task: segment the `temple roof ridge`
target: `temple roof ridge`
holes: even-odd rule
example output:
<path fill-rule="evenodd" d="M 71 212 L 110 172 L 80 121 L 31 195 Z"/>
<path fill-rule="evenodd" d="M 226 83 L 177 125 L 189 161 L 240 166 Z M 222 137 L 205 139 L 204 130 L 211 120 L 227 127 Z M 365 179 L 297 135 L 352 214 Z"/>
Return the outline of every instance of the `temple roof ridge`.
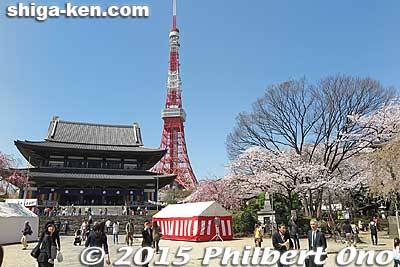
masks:
<path fill-rule="evenodd" d="M 51 120 L 45 140 L 47 141 L 69 143 L 82 144 L 101 145 L 124 146 L 143 146 L 140 128 L 137 123 L 133 123 L 131 126 L 127 125 L 116 125 L 93 123 L 58 120 L 58 118 Z"/>
<path fill-rule="evenodd" d="M 112 124 L 102 123 L 86 122 L 70 121 L 62 120 L 58 120 L 59 123 L 72 124 L 84 125 L 93 126 L 111 127 L 124 128 L 133 128 L 133 123 L 132 125 L 120 124 Z"/>

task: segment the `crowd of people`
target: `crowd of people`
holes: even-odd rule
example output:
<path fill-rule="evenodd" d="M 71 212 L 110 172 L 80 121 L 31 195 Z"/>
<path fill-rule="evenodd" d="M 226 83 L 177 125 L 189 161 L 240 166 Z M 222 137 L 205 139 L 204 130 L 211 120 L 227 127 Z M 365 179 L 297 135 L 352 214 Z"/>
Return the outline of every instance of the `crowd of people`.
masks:
<path fill-rule="evenodd" d="M 129 246 L 133 246 L 135 239 L 135 226 L 134 219 L 130 218 L 123 228 L 118 220 L 112 221 L 110 219 L 94 222 L 90 210 L 87 211 L 88 219 L 84 219 L 81 224 L 79 229 L 75 230 L 73 245 L 89 247 L 94 246 L 103 248 L 106 254 L 105 262 L 110 265 L 110 258 L 108 255 L 108 248 L 107 235 L 113 235 L 113 244 L 121 244 L 119 238 L 120 234 L 125 234 L 125 239 L 123 243 Z M 62 228 L 66 234 L 68 230 L 68 221 L 62 225 L 60 221 L 48 221 L 45 226 L 40 236 L 38 244 L 30 254 L 36 258 L 39 267 L 49 267 L 54 266 L 55 260 L 62 261 L 60 234 Z M 300 242 L 301 226 L 295 216 L 292 216 L 287 225 L 283 224 L 279 224 L 276 231 L 272 234 L 271 240 L 273 248 L 282 254 L 289 250 L 300 250 Z M 345 246 L 355 246 L 360 242 L 359 231 L 367 229 L 359 222 L 358 224 L 346 219 L 343 223 L 337 224 L 336 229 L 344 239 Z M 162 234 L 156 221 L 152 223 L 148 220 L 145 220 L 143 228 L 141 229 L 142 247 L 152 247 L 158 255 L 159 253 L 159 244 Z M 314 251 L 321 247 L 324 252 L 327 248 L 327 242 L 324 234 L 321 230 L 318 220 L 310 220 L 310 229 L 306 235 L 308 242 L 308 249 Z M 373 217 L 368 224 L 368 229 L 371 235 L 371 240 L 373 245 L 378 245 L 378 221 L 377 217 Z M 22 235 L 21 239 L 22 249 L 26 250 L 28 246 L 27 240 L 27 236 L 33 234 L 32 228 L 27 220 L 22 229 Z M 254 230 L 254 241 L 256 247 L 262 247 L 264 233 L 264 229 L 260 224 L 256 224 Z M 400 239 L 396 238 L 394 241 L 394 266 L 398 267 L 400 259 Z M 315 264 L 312 255 L 306 261 L 306 266 L 317 267 L 324 266 Z M 142 259 L 145 259 L 147 255 L 147 250 L 143 250 Z M 287 267 L 279 262 L 277 267 Z"/>
<path fill-rule="evenodd" d="M 378 219 L 375 215 L 370 221 L 367 227 L 360 221 L 356 224 L 347 219 L 341 223 L 338 223 L 334 231 L 343 239 L 343 243 L 348 247 L 352 246 L 356 247 L 361 241 L 359 234 L 360 231 L 369 231 L 371 236 L 372 245 L 378 246 Z M 288 223 L 288 227 L 284 224 L 279 224 L 276 231 L 271 236 L 273 248 L 282 254 L 289 250 L 300 250 L 300 244 L 299 240 L 300 234 L 300 227 L 296 217 L 292 216 Z M 325 234 L 321 231 L 319 223 L 317 220 L 310 220 L 310 226 L 311 230 L 307 232 L 308 249 L 315 252 L 319 246 L 326 252 L 327 244 Z M 264 231 L 260 224 L 256 224 L 254 230 L 254 237 L 255 247 L 261 247 L 263 240 Z M 400 255 L 400 239 L 396 238 L 394 241 L 394 246 L 395 256 L 394 261 L 395 267 L 399 267 Z M 324 265 L 315 265 L 312 257 L 306 259 L 306 266 L 317 267 Z M 285 267 L 285 266 L 278 262 L 278 267 Z"/>
<path fill-rule="evenodd" d="M 341 224 L 338 224 L 333 231 L 335 236 L 335 240 L 343 241 L 347 247 L 352 246 L 357 247 L 357 244 L 361 242 L 359 235 L 360 231 L 370 232 L 372 245 L 378 246 L 378 217 L 372 217 L 368 225 L 363 224 L 360 220 L 357 224 L 354 221 L 346 220 Z"/>
<path fill-rule="evenodd" d="M 102 247 L 105 252 L 105 263 L 110 265 L 110 259 L 108 251 L 108 247 L 107 234 L 113 234 L 113 244 L 119 244 L 119 235 L 122 234 L 120 228 L 120 222 L 117 220 L 113 222 L 109 219 L 96 222 L 84 219 L 79 229 L 75 231 L 73 246 L 98 247 Z M 52 221 L 48 221 L 45 226 L 39 238 L 38 245 L 31 251 L 31 255 L 37 260 L 39 267 L 52 267 L 56 261 L 62 261 L 60 234 L 60 225 Z M 159 255 L 159 244 L 161 236 L 160 228 L 156 221 L 151 224 L 149 220 L 145 220 L 143 229 L 141 233 L 142 243 L 142 247 L 151 247 L 155 249 L 155 253 Z M 133 246 L 135 229 L 134 219 L 131 218 L 125 226 L 125 244 L 129 246 Z M 24 250 L 28 247 L 26 240 L 26 236 L 33 233 L 29 222 L 25 222 L 22 232 L 21 242 Z M 143 261 L 147 256 L 147 252 L 145 249 L 142 255 Z M 104 266 L 102 262 L 96 267 Z"/>
<path fill-rule="evenodd" d="M 36 209 L 35 213 L 39 216 L 41 215 L 50 217 L 55 216 L 84 216 L 86 217 L 90 215 L 95 215 L 105 216 L 110 215 L 107 207 L 100 207 L 97 212 L 89 206 L 83 207 L 77 207 L 73 204 L 68 206 L 63 206 L 47 207 L 43 209 Z M 149 210 L 147 206 L 143 208 L 140 206 L 135 207 L 137 208 L 126 206 L 128 205 L 122 205 L 120 211 L 114 213 L 113 215 L 131 215 L 129 216 L 138 215 L 142 215 L 146 216 L 149 214 Z"/>
<path fill-rule="evenodd" d="M 290 250 L 300 250 L 299 233 L 299 226 L 295 217 L 293 216 L 289 221 L 289 231 L 287 231 L 287 226 L 283 223 L 278 225 L 277 230 L 272 235 L 271 239 L 273 248 L 282 254 Z M 326 252 L 327 244 L 325 236 L 318 227 L 319 225 L 317 220 L 310 220 L 310 229 L 307 234 L 308 244 L 308 249 L 311 251 L 317 251 L 318 248 L 322 248 L 323 252 Z M 254 241 L 256 247 L 261 247 L 263 240 L 263 230 L 260 224 L 256 224 L 254 231 Z M 315 256 L 311 256 L 307 258 L 305 264 L 309 267 L 321 267 L 324 265 L 316 265 L 314 261 Z M 278 261 L 278 267 L 287 267 L 287 266 Z"/>
<path fill-rule="evenodd" d="M 84 219 L 79 229 L 76 230 L 73 241 L 73 246 L 98 247 L 102 247 L 105 252 L 105 263 L 110 265 L 110 259 L 108 251 L 108 247 L 107 234 L 113 234 L 113 244 L 119 244 L 120 226 L 120 222 L 117 220 L 113 222 L 109 219 L 95 222 Z M 45 226 L 40 236 L 36 247 L 32 249 L 31 254 L 36 260 L 39 267 L 53 267 L 56 261 L 62 261 L 60 236 L 61 224 L 52 221 L 48 221 Z M 160 229 L 156 221 L 151 224 L 149 220 L 145 220 L 141 233 L 142 243 L 142 247 L 151 247 L 155 249 L 155 253 L 159 254 L 159 244 L 161 236 Z M 125 226 L 125 244 L 129 246 L 133 245 L 134 241 L 135 225 L 132 217 Z M 21 242 L 24 250 L 28 247 L 27 240 L 27 235 L 31 235 L 33 232 L 29 222 L 25 222 L 22 232 Z M 143 261 L 147 256 L 147 252 L 145 249 L 142 255 Z M 95 267 L 105 266 L 101 263 Z"/>

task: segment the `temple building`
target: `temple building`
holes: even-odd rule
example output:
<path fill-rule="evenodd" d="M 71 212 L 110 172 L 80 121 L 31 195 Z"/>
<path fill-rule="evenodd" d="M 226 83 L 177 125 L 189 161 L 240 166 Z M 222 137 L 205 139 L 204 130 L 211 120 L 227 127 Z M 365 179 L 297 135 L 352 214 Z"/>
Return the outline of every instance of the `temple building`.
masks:
<path fill-rule="evenodd" d="M 49 207 L 59 205 L 127 205 L 133 207 L 156 202 L 158 189 L 173 182 L 177 175 L 161 175 L 149 171 L 165 154 L 166 150 L 147 148 L 143 146 L 140 128 L 136 122 L 132 126 L 118 125 L 108 125 L 76 122 L 62 121 L 55 117 L 50 123 L 47 135 L 44 141 L 15 141 L 15 145 L 29 163 L 28 173 L 31 187 L 20 194 L 22 198 L 37 198 L 39 207 Z"/>

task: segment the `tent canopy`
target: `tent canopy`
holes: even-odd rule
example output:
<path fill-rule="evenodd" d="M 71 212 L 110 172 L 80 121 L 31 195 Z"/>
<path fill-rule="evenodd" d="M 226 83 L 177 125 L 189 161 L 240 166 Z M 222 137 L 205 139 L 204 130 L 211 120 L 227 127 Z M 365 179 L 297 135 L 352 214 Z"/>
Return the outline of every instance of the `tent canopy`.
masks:
<path fill-rule="evenodd" d="M 185 218 L 200 216 L 231 216 L 221 205 L 214 201 L 209 201 L 207 202 L 188 203 L 182 204 L 171 204 L 162 209 L 162 210 L 153 216 L 153 218 L 166 218 L 187 217 Z"/>
<path fill-rule="evenodd" d="M 6 203 L 0 202 L 0 217 L 6 218 L 7 217 L 22 217 L 26 218 L 33 217 L 37 217 L 37 215 L 32 212 L 21 205 L 16 203 Z"/>
<path fill-rule="evenodd" d="M 24 228 L 25 222 L 28 221 L 32 229 L 33 233 L 34 234 L 26 236 L 28 241 L 35 241 L 38 239 L 39 231 L 39 220 L 38 216 L 23 206 L 19 204 L 15 203 L 6 203 L 0 202 L 0 224 L 2 228 L 0 232 L 0 244 L 8 244 L 21 242 L 20 241 L 22 235 L 22 231 Z"/>

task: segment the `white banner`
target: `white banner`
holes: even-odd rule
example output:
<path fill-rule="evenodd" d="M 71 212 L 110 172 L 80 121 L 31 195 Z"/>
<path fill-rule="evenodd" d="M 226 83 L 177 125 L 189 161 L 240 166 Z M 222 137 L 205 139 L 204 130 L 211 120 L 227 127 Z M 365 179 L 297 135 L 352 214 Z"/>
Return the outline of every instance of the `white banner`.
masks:
<path fill-rule="evenodd" d="M 22 205 L 26 207 L 32 207 L 37 206 L 37 199 L 6 199 L 5 202 L 8 203 L 16 203 Z"/>

